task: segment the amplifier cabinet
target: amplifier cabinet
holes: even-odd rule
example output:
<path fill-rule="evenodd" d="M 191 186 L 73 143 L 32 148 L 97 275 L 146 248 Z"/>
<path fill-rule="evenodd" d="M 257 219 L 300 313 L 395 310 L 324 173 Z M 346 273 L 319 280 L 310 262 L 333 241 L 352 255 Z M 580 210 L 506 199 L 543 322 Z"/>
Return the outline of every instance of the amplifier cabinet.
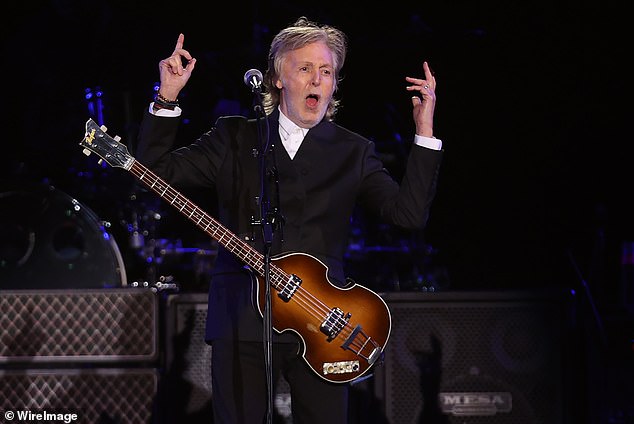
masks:
<path fill-rule="evenodd" d="M 153 361 L 158 358 L 158 295 L 149 289 L 139 288 L 107 288 L 103 289 L 72 289 L 0 291 L 0 364 L 39 364 L 69 362 L 113 363 L 130 362 L 135 363 Z"/>
<path fill-rule="evenodd" d="M 385 363 L 377 369 L 376 391 L 379 397 L 383 398 L 386 418 L 391 423 L 512 424 L 548 424 L 568 422 L 570 403 L 569 376 L 574 360 L 566 355 L 572 333 L 568 299 L 562 293 L 500 292 L 388 293 L 383 295 L 392 313 L 392 332 L 385 351 Z"/>

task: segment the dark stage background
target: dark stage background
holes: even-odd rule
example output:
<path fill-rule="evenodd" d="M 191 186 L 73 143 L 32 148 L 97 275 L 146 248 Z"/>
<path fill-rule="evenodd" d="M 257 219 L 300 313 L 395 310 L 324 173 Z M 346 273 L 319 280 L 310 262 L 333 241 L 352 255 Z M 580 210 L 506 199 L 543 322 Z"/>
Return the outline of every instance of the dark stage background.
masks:
<path fill-rule="evenodd" d="M 114 233 L 121 232 L 119 220 L 132 221 L 124 209 L 147 209 L 130 203 L 127 196 L 138 189 L 124 171 L 100 168 L 77 147 L 89 116 L 106 124 L 110 134 L 132 139 L 158 79 L 157 62 L 171 53 L 179 31 L 186 34 L 185 46 L 200 62 L 181 100 L 184 107 L 183 144 L 208 128 L 220 113 L 249 113 L 251 94 L 241 81 L 246 68 L 264 68 L 268 43 L 277 30 L 301 15 L 340 26 L 350 35 L 350 51 L 340 92 L 344 104 L 337 121 L 376 141 L 389 169 L 398 177 L 413 134 L 405 75 L 420 75 L 422 60 L 428 60 L 439 79 L 436 134 L 444 140 L 446 157 L 424 242 L 435 265 L 447 270 L 441 287 L 455 289 L 555 286 L 577 287 L 580 282 L 571 265 L 571 256 L 595 291 L 617 303 L 620 286 L 621 243 L 634 240 L 629 169 L 631 148 L 626 131 L 625 74 L 620 62 L 625 53 L 625 30 L 618 7 L 537 3 L 519 5 L 491 2 L 462 2 L 450 6 L 421 2 L 371 8 L 350 6 L 352 13 L 335 7 L 302 6 L 282 1 L 227 4 L 228 12 L 207 11 L 193 2 L 143 2 L 62 0 L 10 6 L 15 9 L 3 28 L 5 80 L 3 178 L 23 184 L 46 181 L 92 208 L 101 219 L 112 221 Z M 166 222 L 172 211 L 149 195 L 142 199 L 165 215 L 156 232 L 162 238 L 200 238 L 190 225 L 177 229 Z M 361 243 L 377 247 L 401 247 L 404 235 L 388 231 L 380 236 L 372 230 Z M 375 230 L 376 224 L 359 216 L 354 225 Z M 358 250 L 359 241 L 353 233 L 350 252 L 368 254 Z M 122 250 L 127 243 L 127 229 L 116 238 Z M 85 99 L 86 89 L 94 93 L 91 102 Z M 101 90 L 101 109 L 95 96 Z M 382 249 L 384 254 L 403 249 Z"/>
<path fill-rule="evenodd" d="M 251 93 L 241 80 L 247 68 L 264 69 L 268 45 L 275 32 L 301 15 L 342 28 L 350 37 L 350 49 L 339 94 L 344 103 L 336 121 L 376 141 L 387 166 L 398 179 L 413 135 L 409 96 L 405 88 L 405 75 L 422 75 L 422 60 L 430 62 L 438 80 L 435 134 L 444 141 L 445 158 L 428 226 L 424 233 L 409 235 L 384 227 L 359 213 L 353 220 L 349 251 L 349 273 L 360 283 L 380 291 L 442 291 L 564 288 L 574 290 L 580 300 L 580 316 L 603 321 L 603 333 L 592 324 L 587 328 L 591 341 L 606 336 L 612 353 L 632 359 L 634 278 L 630 272 L 634 239 L 631 130 L 626 126 L 632 109 L 626 93 L 626 21 L 624 8 L 612 3 L 464 1 L 454 2 L 389 2 L 373 7 L 364 2 L 301 5 L 293 1 L 227 2 L 222 6 L 189 1 L 57 1 L 12 3 L 3 27 L 3 139 L 1 176 L 6 188 L 52 186 L 93 210 L 99 220 L 108 221 L 126 267 L 128 282 L 156 281 L 161 276 L 180 285 L 182 291 L 204 291 L 216 247 L 182 217 L 139 187 L 126 171 L 97 166 L 95 157 L 86 158 L 79 147 L 86 120 L 92 117 L 126 142 L 134 138 L 143 112 L 151 100 L 158 77 L 158 61 L 171 54 L 179 32 L 185 33 L 185 46 L 199 61 L 181 100 L 185 118 L 181 127 L 183 144 L 210 127 L 219 114 L 250 112 Z M 2 204 L 5 239 L 22 213 L 7 199 Z M 213 204 L 205 194 L 191 194 L 194 200 L 213 211 Z M 5 241 L 3 254 L 10 256 L 16 247 Z"/>

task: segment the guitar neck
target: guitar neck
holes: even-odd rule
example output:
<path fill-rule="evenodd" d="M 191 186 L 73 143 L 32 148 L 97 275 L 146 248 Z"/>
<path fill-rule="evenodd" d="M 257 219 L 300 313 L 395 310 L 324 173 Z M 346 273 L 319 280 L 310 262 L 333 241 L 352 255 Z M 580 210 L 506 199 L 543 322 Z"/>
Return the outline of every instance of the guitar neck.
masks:
<path fill-rule="evenodd" d="M 263 255 L 250 245 L 234 234 L 215 219 L 171 186 L 142 164 L 135 160 L 128 170 L 149 188 L 180 212 L 202 230 L 260 275 L 264 274 Z"/>

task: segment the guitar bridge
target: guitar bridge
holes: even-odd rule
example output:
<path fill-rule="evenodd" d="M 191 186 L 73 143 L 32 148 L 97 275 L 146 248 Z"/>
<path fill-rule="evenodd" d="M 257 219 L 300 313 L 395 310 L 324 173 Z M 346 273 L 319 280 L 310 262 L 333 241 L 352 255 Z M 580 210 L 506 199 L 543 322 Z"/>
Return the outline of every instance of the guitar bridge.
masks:
<path fill-rule="evenodd" d="M 321 331 L 328 336 L 328 341 L 332 341 L 341 331 L 348 323 L 352 314 L 349 313 L 344 316 L 344 314 L 342 310 L 336 307 L 330 311 L 330 312 L 326 318 L 322 323 L 320 327 Z"/>
<path fill-rule="evenodd" d="M 371 366 L 380 356 L 382 349 L 371 337 L 367 336 L 360 325 L 357 325 L 350 335 L 342 345 L 342 349 L 347 349 L 352 351 L 359 356 L 367 360 Z"/>

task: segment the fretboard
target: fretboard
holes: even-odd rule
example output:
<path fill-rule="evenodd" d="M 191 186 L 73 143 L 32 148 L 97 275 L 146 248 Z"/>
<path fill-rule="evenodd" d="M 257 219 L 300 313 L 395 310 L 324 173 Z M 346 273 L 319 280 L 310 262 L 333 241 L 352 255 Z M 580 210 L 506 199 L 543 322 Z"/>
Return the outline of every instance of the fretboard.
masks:
<path fill-rule="evenodd" d="M 130 168 L 130 172 L 148 187 L 171 205 L 192 222 L 247 265 L 254 271 L 260 275 L 264 273 L 263 255 L 245 241 L 234 234 L 198 206 L 167 183 L 146 167 L 135 160 Z"/>

